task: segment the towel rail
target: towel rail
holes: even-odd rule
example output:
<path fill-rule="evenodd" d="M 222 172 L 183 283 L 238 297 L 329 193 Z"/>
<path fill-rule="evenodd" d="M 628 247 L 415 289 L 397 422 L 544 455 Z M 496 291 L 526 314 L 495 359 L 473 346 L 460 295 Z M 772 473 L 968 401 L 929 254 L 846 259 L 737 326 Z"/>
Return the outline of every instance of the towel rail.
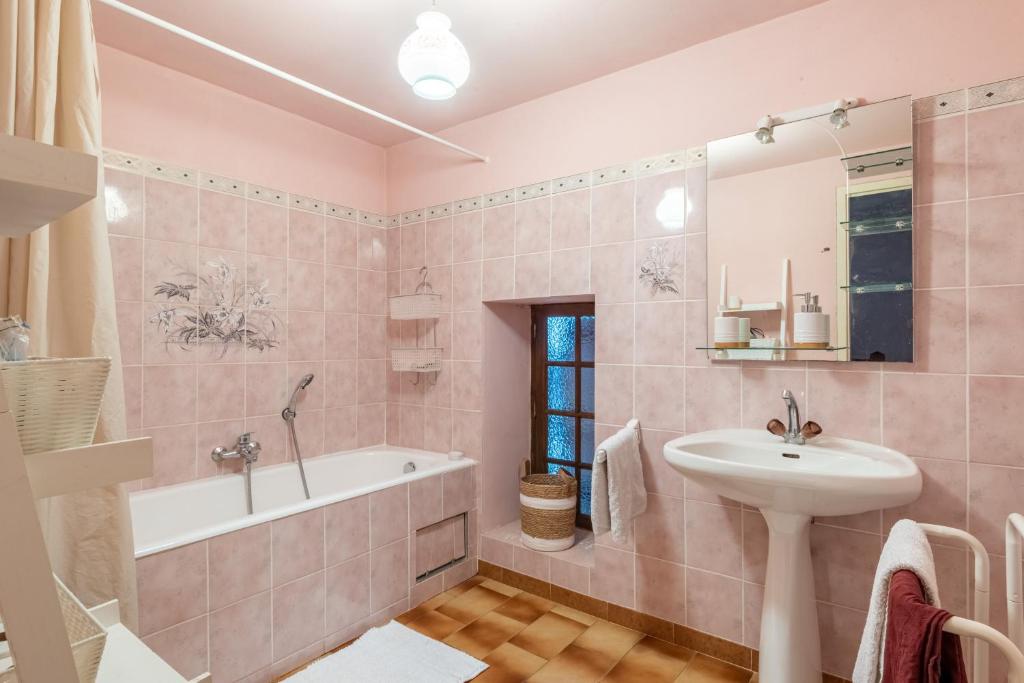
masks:
<path fill-rule="evenodd" d="M 1014 513 L 1008 518 L 1006 527 L 1007 561 L 1007 597 L 1010 638 L 988 625 L 990 605 L 990 563 L 988 554 L 983 545 L 976 537 L 960 529 L 930 524 L 918 524 L 928 536 L 954 542 L 969 549 L 972 553 L 974 561 L 974 600 L 973 619 L 952 616 L 945 624 L 944 631 L 973 639 L 974 656 L 972 681 L 989 681 L 989 644 L 1005 655 L 1009 666 L 1008 682 L 1013 683 L 1024 683 L 1024 656 L 1020 648 L 1020 638 L 1024 636 L 1021 605 L 1021 550 L 1020 541 L 1024 534 L 1024 516 Z M 1016 557 L 1015 571 L 1011 569 L 1011 557 Z"/>

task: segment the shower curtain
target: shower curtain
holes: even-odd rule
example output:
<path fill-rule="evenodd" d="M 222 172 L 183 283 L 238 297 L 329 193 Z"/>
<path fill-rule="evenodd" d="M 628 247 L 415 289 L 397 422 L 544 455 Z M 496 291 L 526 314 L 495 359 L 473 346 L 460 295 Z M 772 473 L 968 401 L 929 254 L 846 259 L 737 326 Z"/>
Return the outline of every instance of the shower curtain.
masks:
<path fill-rule="evenodd" d="M 98 197 L 56 222 L 23 238 L 0 238 L 0 315 L 21 315 L 32 327 L 32 354 L 55 357 L 110 356 L 113 362 L 101 409 L 96 441 L 125 439 L 125 411 L 111 261 L 100 172 Z M 0 0 L 0 131 L 99 156 L 102 152 L 100 102 L 96 48 L 89 0 Z M 117 485 L 40 501 L 40 514 L 54 570 L 87 606 L 119 598 L 123 623 L 134 629 L 137 622 L 136 581 L 130 518 L 125 487 Z"/>

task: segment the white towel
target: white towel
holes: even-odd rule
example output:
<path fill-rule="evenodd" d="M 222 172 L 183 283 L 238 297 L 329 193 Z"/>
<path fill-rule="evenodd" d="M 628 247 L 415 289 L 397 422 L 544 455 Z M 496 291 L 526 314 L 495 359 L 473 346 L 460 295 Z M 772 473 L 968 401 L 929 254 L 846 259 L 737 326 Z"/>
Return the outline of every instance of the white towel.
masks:
<path fill-rule="evenodd" d="M 922 585 L 924 597 L 928 603 L 938 608 L 940 604 L 933 555 L 925 533 L 915 521 L 904 519 L 894 524 L 883 548 L 875 575 L 867 619 L 863 633 L 853 675 L 853 683 L 878 683 L 881 677 L 881 669 L 884 659 L 884 644 L 889 586 L 892 575 L 899 570 L 912 570 L 918 577 Z"/>
<path fill-rule="evenodd" d="M 615 541 L 621 544 L 629 540 L 633 520 L 646 510 L 647 498 L 639 449 L 639 422 L 632 418 L 624 428 L 605 440 L 597 447 L 594 459 L 592 481 L 591 515 L 594 534 L 599 535 L 610 530 Z"/>

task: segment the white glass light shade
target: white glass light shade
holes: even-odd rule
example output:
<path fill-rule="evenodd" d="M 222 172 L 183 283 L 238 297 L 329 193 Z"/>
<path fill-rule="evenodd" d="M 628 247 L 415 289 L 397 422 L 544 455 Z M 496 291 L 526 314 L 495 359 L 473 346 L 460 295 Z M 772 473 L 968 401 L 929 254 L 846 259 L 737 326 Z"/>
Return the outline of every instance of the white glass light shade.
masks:
<path fill-rule="evenodd" d="M 451 98 L 466 81 L 470 71 L 470 61 L 467 51 L 460 41 L 450 32 L 451 22 L 447 16 L 437 11 L 431 10 L 422 13 L 416 18 L 417 28 L 403 43 L 398 54 L 398 64 L 401 75 L 412 87 L 417 95 L 426 99 L 441 100 Z"/>
<path fill-rule="evenodd" d="M 657 205 L 655 211 L 656 220 L 666 229 L 673 232 L 683 230 L 686 214 L 686 198 L 685 187 L 672 187 L 664 191 L 663 196 Z"/>

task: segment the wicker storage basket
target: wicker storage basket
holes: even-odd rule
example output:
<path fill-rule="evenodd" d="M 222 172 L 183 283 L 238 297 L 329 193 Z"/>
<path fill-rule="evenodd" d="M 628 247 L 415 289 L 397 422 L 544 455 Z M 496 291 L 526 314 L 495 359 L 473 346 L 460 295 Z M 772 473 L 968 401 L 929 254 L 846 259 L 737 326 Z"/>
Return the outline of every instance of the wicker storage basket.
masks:
<path fill-rule="evenodd" d="M 94 683 L 106 641 L 106 632 L 102 626 L 55 575 L 59 601 L 72 649 L 72 653 L 80 683 Z M 19 679 L 15 662 L 9 658 L 9 654 L 0 655 L 0 683 L 18 683 Z"/>
<path fill-rule="evenodd" d="M 574 545 L 577 492 L 577 480 L 570 478 L 565 478 L 552 474 L 532 474 L 521 478 L 520 487 L 521 540 L 526 547 L 536 550 L 552 552 L 566 549 Z"/>
<path fill-rule="evenodd" d="M 0 370 L 10 410 L 15 419 L 24 455 L 54 450 L 84 446 L 92 443 L 110 365 L 110 358 L 39 359 L 11 362 L 0 362 Z"/>
<path fill-rule="evenodd" d="M 440 294 L 428 293 L 418 293 L 410 295 L 394 296 L 389 298 L 390 319 L 396 320 L 437 319 L 442 311 L 442 298 Z"/>
<path fill-rule="evenodd" d="M 435 372 L 440 371 L 442 351 L 441 347 L 422 347 L 418 348 L 397 348 L 391 350 L 392 367 L 394 371 L 407 372 Z"/>

